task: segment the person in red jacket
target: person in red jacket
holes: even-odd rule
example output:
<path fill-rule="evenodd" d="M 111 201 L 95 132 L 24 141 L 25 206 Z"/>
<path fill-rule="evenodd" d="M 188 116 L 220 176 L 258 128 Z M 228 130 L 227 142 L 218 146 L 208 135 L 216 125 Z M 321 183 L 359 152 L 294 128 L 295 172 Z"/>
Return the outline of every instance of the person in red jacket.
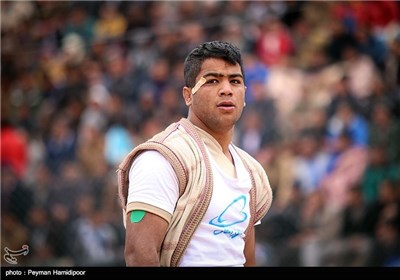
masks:
<path fill-rule="evenodd" d="M 8 165 L 12 167 L 16 175 L 20 177 L 20 178 L 24 176 L 26 169 L 28 157 L 28 153 L 27 142 L 26 138 L 23 132 L 19 130 L 15 127 L 6 119 L 2 119 L 1 122 L 1 135 L 0 133 L 1 145 L 0 156 L 2 165 Z"/>

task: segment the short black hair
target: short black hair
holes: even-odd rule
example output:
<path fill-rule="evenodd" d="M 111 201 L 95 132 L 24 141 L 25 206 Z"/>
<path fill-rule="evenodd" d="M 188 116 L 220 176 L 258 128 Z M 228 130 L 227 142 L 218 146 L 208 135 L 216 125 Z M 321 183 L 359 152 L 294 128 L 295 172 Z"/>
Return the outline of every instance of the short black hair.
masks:
<path fill-rule="evenodd" d="M 184 62 L 184 75 L 185 85 L 188 87 L 193 87 L 196 82 L 196 78 L 200 70 L 204 60 L 211 58 L 219 58 L 224 60 L 234 65 L 239 64 L 244 78 L 243 64 L 241 54 L 239 48 L 230 43 L 221 41 L 211 41 L 200 44 L 189 53 Z"/>

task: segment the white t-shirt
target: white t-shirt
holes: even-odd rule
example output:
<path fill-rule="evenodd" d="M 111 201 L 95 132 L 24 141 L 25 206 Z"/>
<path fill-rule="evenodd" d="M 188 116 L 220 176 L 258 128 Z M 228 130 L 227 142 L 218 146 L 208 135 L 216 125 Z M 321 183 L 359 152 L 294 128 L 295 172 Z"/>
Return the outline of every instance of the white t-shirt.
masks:
<path fill-rule="evenodd" d="M 210 155 L 213 175 L 213 193 L 210 204 L 200 224 L 195 232 L 182 257 L 180 266 L 243 266 L 245 259 L 243 254 L 244 248 L 244 232 L 249 224 L 250 216 L 249 204 L 251 184 L 250 177 L 242 162 L 234 149 L 230 146 L 230 151 L 234 159 L 237 179 L 226 175 Z M 138 156 L 132 165 L 129 176 L 129 183 L 135 187 L 129 188 L 128 203 L 135 202 L 147 203 L 162 209 L 172 214 L 178 198 L 178 181 L 175 173 L 171 165 L 162 155 L 155 151 L 146 151 Z"/>

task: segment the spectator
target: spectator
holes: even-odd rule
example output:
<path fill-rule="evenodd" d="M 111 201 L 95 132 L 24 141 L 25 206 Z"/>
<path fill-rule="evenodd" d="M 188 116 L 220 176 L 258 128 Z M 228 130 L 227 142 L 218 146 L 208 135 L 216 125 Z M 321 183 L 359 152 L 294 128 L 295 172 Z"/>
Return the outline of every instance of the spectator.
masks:
<path fill-rule="evenodd" d="M 28 158 L 28 151 L 26 135 L 23 131 L 19 130 L 12 125 L 8 120 L 2 118 L 1 123 L 1 149 L 0 151 L 1 165 L 7 165 L 11 167 L 16 176 L 23 178 L 25 174 L 27 168 Z"/>

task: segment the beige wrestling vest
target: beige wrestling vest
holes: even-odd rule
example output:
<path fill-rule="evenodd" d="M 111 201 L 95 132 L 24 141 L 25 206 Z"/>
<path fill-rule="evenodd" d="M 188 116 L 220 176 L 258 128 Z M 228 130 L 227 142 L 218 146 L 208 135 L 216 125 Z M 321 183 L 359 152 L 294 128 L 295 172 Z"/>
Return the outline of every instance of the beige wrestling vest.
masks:
<path fill-rule="evenodd" d="M 213 186 L 211 163 L 205 146 L 192 123 L 183 117 L 180 121 L 172 124 L 149 140 L 135 147 L 124 159 L 117 170 L 118 184 L 118 194 L 122 208 L 124 225 L 125 221 L 129 181 L 129 171 L 132 163 L 136 156 L 147 150 L 154 150 L 160 152 L 171 164 L 178 178 L 179 190 L 179 198 L 175 209 L 170 221 L 161 251 L 161 266 L 178 266 L 181 258 L 192 236 L 203 217 L 210 203 Z M 253 226 L 255 222 L 260 220 L 268 211 L 272 202 L 272 191 L 265 171 L 259 163 L 244 151 L 234 146 L 250 175 L 252 186 L 250 193 L 250 209 L 251 217 L 249 226 Z"/>

